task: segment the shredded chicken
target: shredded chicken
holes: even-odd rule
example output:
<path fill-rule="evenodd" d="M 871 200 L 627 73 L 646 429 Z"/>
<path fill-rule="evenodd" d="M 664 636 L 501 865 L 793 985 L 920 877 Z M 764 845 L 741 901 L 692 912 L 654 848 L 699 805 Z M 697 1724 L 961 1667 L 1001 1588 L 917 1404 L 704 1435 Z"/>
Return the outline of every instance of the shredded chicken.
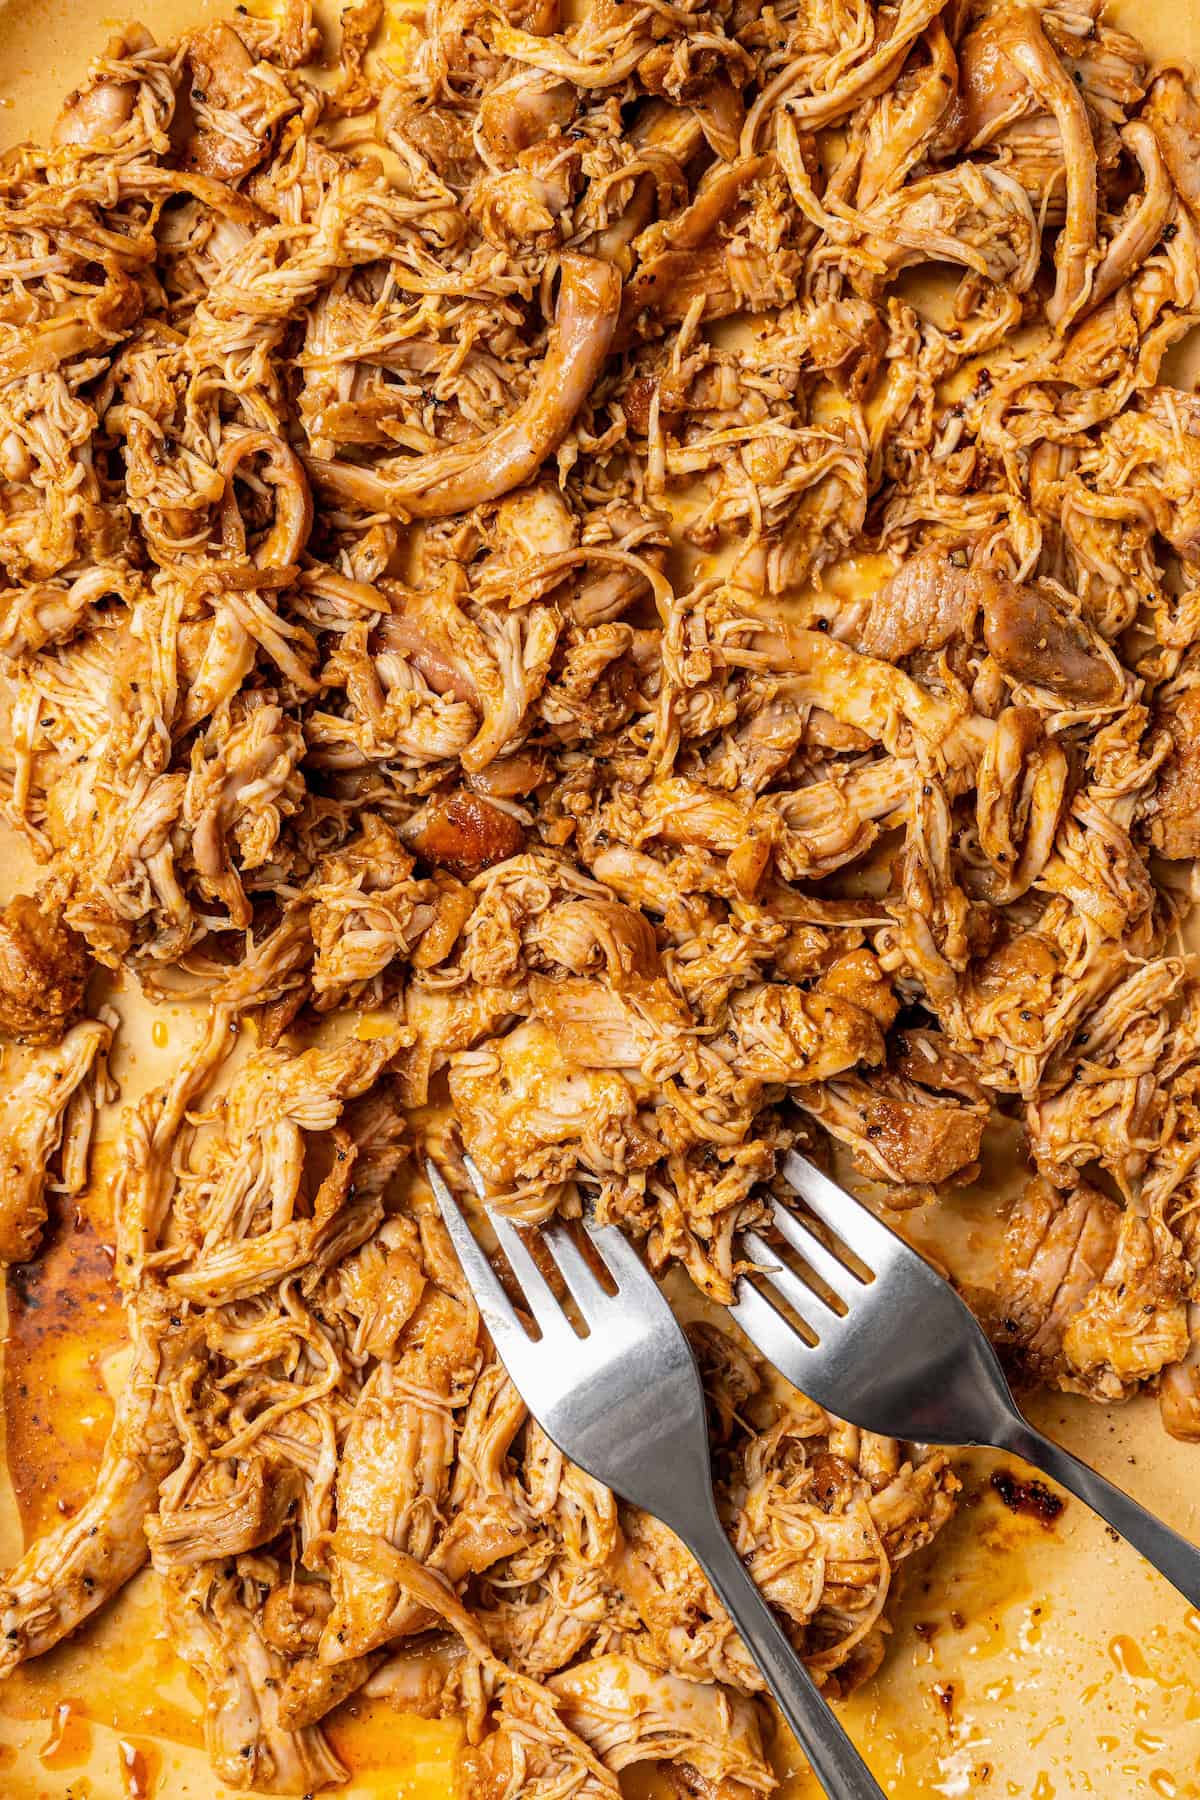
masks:
<path fill-rule="evenodd" d="M 111 1008 L 104 1008 L 97 1020 L 84 1020 L 72 1027 L 58 1045 L 34 1050 L 19 1077 L 6 1084 L 0 1103 L 0 1265 L 27 1260 L 33 1252 L 47 1216 L 47 1188 L 51 1183 L 50 1163 L 58 1164 L 52 1185 L 67 1196 L 78 1193 L 87 1183 L 89 1152 L 98 1105 L 113 1097 L 108 1088 L 107 1059 L 117 1019 Z"/>
<path fill-rule="evenodd" d="M 1200 89 L 1105 23 L 1098 0 L 626 6 L 431 0 L 407 65 L 375 54 L 378 0 L 351 5 L 328 46 L 302 0 L 263 17 L 238 9 L 163 44 L 129 26 L 65 103 L 51 143 L 3 159 L 0 227 L 0 799 L 44 876 L 0 915 L 0 1032 L 16 1040 L 1 1124 L 0 1259 L 33 1253 L 54 1191 L 80 1187 L 114 1020 L 84 995 L 94 963 L 197 1010 L 205 1027 L 159 1090 L 126 1107 L 117 1152 L 116 1262 L 135 1358 L 93 1499 L 25 1555 L 2 1592 L 3 1668 L 52 1646 L 151 1556 L 172 1641 L 206 1690 L 209 1752 L 225 1785 L 307 1793 L 343 1776 L 321 1721 L 363 1686 L 468 1721 L 467 1792 L 595 1800 L 639 1759 L 671 1764 L 683 1791 L 744 1796 L 772 1789 L 758 1677 L 711 1591 L 670 1535 L 569 1466 L 523 1414 L 408 1158 L 417 1141 L 472 1155 L 497 1205 L 527 1222 L 586 1208 L 725 1303 L 784 1149 L 837 1141 L 894 1208 L 975 1178 L 996 1116 L 1020 1124 L 1033 1177 L 980 1292 L 994 1334 L 1031 1375 L 1110 1400 L 1156 1385 L 1169 1430 L 1200 1438 L 1200 984 L 1177 945 L 1200 843 L 1200 399 L 1170 384 L 1164 357 L 1200 314 Z M 859 1434 L 777 1385 L 730 1335 L 700 1330 L 726 1527 L 819 1680 L 839 1695 L 879 1665 L 897 1567 L 945 1523 L 957 1485 L 944 1455 Z"/>

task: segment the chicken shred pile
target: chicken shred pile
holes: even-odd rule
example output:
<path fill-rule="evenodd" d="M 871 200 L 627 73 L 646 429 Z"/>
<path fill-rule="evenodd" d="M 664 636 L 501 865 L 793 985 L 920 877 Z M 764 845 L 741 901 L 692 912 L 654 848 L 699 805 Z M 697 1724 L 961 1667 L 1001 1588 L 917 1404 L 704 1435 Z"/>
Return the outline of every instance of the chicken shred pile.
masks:
<path fill-rule="evenodd" d="M 468 1150 L 497 1204 L 527 1223 L 592 1210 L 720 1306 L 739 1275 L 739 1231 L 763 1225 L 780 1150 L 840 1146 L 898 1209 L 975 1178 L 989 1123 L 1021 1127 L 1031 1165 L 983 1305 L 997 1342 L 1032 1375 L 1109 1401 L 1154 1386 L 1168 1430 L 1200 1439 L 1200 973 L 1178 947 L 1200 845 L 1200 399 L 1171 381 L 1171 351 L 1200 321 L 1200 88 L 1104 22 L 1097 2 L 595 0 L 560 17 L 557 0 L 435 0 L 399 55 L 375 0 L 356 0 L 325 42 L 300 0 L 158 42 L 127 27 L 64 104 L 51 144 L 0 161 L 0 790 L 44 877 L 0 916 L 0 1030 L 26 1047 L 1 1107 L 0 1262 L 35 1254 L 52 1192 L 81 1190 L 119 1011 L 86 1001 L 94 965 L 135 977 L 151 1002 L 189 1000 L 205 1026 L 161 1089 L 126 1104 L 116 1162 L 115 1255 L 135 1355 L 92 1498 L 30 1547 L 0 1589 L 0 1674 L 62 1640 L 151 1558 L 174 1648 L 204 1683 L 212 1767 L 229 1786 L 306 1794 L 346 1778 L 321 1720 L 356 1691 L 468 1722 L 466 1793 L 598 1800 L 635 1761 L 663 1762 L 679 1793 L 742 1800 L 775 1787 L 760 1679 L 697 1568 L 665 1530 L 568 1464 L 527 1416 L 488 1340 L 412 1154 L 430 1142 L 455 1176 Z M 899 1568 L 949 1517 L 957 1484 L 945 1454 L 860 1434 L 773 1379 L 713 1310 L 696 1324 L 724 1523 L 825 1690 L 839 1696 L 879 1666 Z"/>

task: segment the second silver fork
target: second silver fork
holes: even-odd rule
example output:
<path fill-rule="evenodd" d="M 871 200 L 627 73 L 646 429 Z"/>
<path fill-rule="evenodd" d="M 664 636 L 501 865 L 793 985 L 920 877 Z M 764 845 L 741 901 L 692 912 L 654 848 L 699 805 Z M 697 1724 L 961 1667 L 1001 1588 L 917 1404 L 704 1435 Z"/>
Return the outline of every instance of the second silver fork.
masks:
<path fill-rule="evenodd" d="M 587 1236 L 616 1290 L 607 1290 L 566 1226 L 544 1225 L 539 1233 L 582 1317 L 588 1335 L 579 1337 L 517 1227 L 496 1213 L 488 1217 L 541 1337 L 532 1339 L 435 1164 L 427 1161 L 426 1173 L 496 1351 L 532 1415 L 566 1456 L 619 1495 L 667 1523 L 695 1557 L 733 1621 L 830 1800 L 883 1800 L 882 1791 L 820 1692 L 725 1535 L 714 1505 L 703 1389 L 686 1335 L 634 1249 L 615 1227 L 586 1226 Z"/>
<path fill-rule="evenodd" d="M 756 1232 L 742 1237 L 764 1291 L 742 1276 L 730 1314 L 763 1355 L 807 1396 L 853 1425 L 900 1440 L 947 1445 L 983 1445 L 1009 1450 L 1045 1473 L 1092 1508 L 1168 1579 L 1193 1606 L 1200 1606 L 1200 1550 L 1091 1468 L 1036 1430 L 1020 1412 L 986 1334 L 949 1282 L 862 1204 L 804 1158 L 791 1151 L 781 1160 L 781 1175 L 811 1210 L 809 1218 L 774 1203 L 774 1225 L 800 1262 L 797 1269 Z M 805 1325 L 805 1336 L 786 1314 L 789 1310 Z"/>

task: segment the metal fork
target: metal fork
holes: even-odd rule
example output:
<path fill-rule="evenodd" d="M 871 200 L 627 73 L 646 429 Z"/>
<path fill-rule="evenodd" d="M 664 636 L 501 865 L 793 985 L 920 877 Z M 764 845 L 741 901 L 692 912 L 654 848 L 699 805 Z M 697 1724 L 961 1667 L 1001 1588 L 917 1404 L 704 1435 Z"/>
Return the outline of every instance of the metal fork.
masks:
<path fill-rule="evenodd" d="M 1064 1486 L 1122 1535 L 1193 1604 L 1200 1607 L 1200 1550 L 1075 1456 L 1042 1435 L 1023 1417 L 1014 1400 L 997 1357 L 973 1315 L 948 1282 L 869 1210 L 800 1155 L 790 1152 L 782 1161 L 782 1173 L 841 1251 L 835 1255 L 811 1221 L 775 1202 L 774 1224 L 805 1267 L 797 1273 L 758 1232 L 746 1232 L 741 1240 L 767 1293 L 742 1276 L 730 1314 L 753 1343 L 801 1391 L 838 1416 L 864 1429 L 905 1440 L 944 1445 L 985 1445 L 1010 1451 Z M 797 1315 L 814 1342 L 810 1343 L 769 1298 L 770 1290 Z"/>
<path fill-rule="evenodd" d="M 617 1228 L 585 1224 L 585 1231 L 617 1291 L 608 1293 L 569 1230 L 560 1223 L 543 1225 L 539 1231 L 588 1330 L 580 1338 L 512 1221 L 489 1211 L 490 1222 L 541 1336 L 531 1339 L 436 1165 L 427 1161 L 426 1174 L 498 1354 L 531 1413 L 565 1455 L 614 1491 L 665 1522 L 690 1550 L 718 1594 L 831 1800 L 883 1800 L 882 1791 L 832 1712 L 729 1542 L 718 1518 L 713 1498 L 703 1389 L 687 1337 L 637 1254 Z M 482 1196 L 482 1184 L 468 1160 L 468 1173 Z"/>

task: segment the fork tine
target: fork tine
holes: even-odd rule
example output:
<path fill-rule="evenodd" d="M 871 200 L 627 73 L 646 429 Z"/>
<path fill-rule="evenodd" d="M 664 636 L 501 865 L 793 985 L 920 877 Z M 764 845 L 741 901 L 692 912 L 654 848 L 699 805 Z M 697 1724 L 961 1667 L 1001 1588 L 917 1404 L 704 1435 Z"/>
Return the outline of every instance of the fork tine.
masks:
<path fill-rule="evenodd" d="M 768 1285 L 774 1287 L 793 1308 L 803 1317 L 815 1307 L 833 1319 L 839 1319 L 843 1316 L 814 1288 L 780 1259 L 779 1254 L 757 1233 L 748 1231 L 743 1234 L 743 1243 L 761 1266 L 757 1272 Z"/>
<path fill-rule="evenodd" d="M 542 1237 L 549 1247 L 567 1286 L 585 1320 L 591 1323 L 600 1308 L 612 1298 L 604 1289 L 576 1243 L 568 1227 L 559 1220 L 542 1225 Z"/>
<path fill-rule="evenodd" d="M 737 1283 L 734 1303 L 729 1309 L 731 1316 L 770 1363 L 797 1385 L 802 1386 L 804 1375 L 802 1359 L 814 1349 L 776 1308 L 766 1296 L 760 1293 L 744 1275 Z"/>
<path fill-rule="evenodd" d="M 850 1193 L 840 1187 L 804 1158 L 789 1150 L 782 1159 L 782 1173 L 790 1185 L 798 1192 L 821 1222 L 855 1254 L 870 1267 L 874 1266 L 872 1254 L 885 1254 L 894 1247 L 897 1236 Z"/>
<path fill-rule="evenodd" d="M 530 1253 L 514 1222 L 488 1206 L 487 1215 L 496 1233 L 497 1240 L 508 1261 L 514 1277 L 522 1290 L 532 1313 L 544 1335 L 563 1325 L 575 1335 L 559 1303 Z M 470 1155 L 463 1155 L 463 1165 L 479 1198 L 487 1203 L 486 1182 Z"/>
<path fill-rule="evenodd" d="M 805 1219 L 789 1211 L 777 1201 L 773 1203 L 773 1216 L 776 1227 L 792 1247 L 846 1306 L 852 1302 L 844 1290 L 846 1284 L 863 1285 L 843 1263 L 822 1243 Z"/>
<path fill-rule="evenodd" d="M 475 1238 L 465 1217 L 436 1164 L 427 1157 L 425 1172 L 463 1270 L 473 1291 L 481 1313 L 503 1358 L 507 1360 L 510 1353 L 530 1344 L 530 1339 L 491 1265 Z"/>
<path fill-rule="evenodd" d="M 470 1180 L 478 1198 L 486 1202 L 487 1196 L 486 1184 L 480 1171 L 470 1155 L 464 1154 L 462 1158 L 463 1166 Z"/>
<path fill-rule="evenodd" d="M 656 1299 L 662 1299 L 653 1278 L 635 1249 L 619 1228 L 612 1225 L 598 1225 L 584 1218 L 582 1222 L 584 1229 L 608 1271 L 622 1290 L 637 1284 L 650 1288 Z"/>
<path fill-rule="evenodd" d="M 564 1329 L 574 1336 L 574 1332 L 561 1305 L 533 1257 L 519 1229 L 511 1219 L 489 1209 L 488 1216 L 503 1252 L 544 1338 Z"/>

